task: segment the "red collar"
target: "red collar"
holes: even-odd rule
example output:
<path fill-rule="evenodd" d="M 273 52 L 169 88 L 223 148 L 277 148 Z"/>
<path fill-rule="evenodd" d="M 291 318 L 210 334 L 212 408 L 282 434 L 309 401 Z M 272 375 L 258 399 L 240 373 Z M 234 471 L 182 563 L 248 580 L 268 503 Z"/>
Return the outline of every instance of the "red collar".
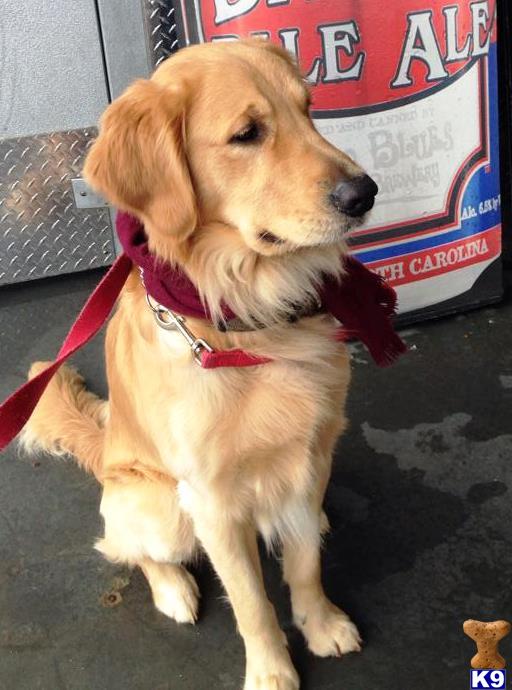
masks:
<path fill-rule="evenodd" d="M 118 213 L 117 228 L 125 253 L 118 257 L 86 303 L 69 332 L 54 362 L 12 394 L 0 407 L 0 451 L 19 433 L 27 421 L 49 382 L 61 364 L 91 339 L 106 322 L 134 264 L 143 269 L 146 287 L 150 295 L 163 306 L 182 315 L 200 318 L 209 318 L 193 285 L 182 272 L 159 260 L 149 252 L 143 228 L 137 220 L 125 213 Z M 396 294 L 380 277 L 372 273 L 354 258 L 345 258 L 346 275 L 340 283 L 333 279 L 325 279 L 320 297 L 325 308 L 343 324 L 337 335 L 337 339 L 358 338 L 364 342 L 377 364 L 384 366 L 391 363 L 407 348 L 393 328 L 391 320 L 396 308 Z M 257 357 L 239 349 L 215 353 L 204 349 L 200 353 L 200 364 L 204 369 L 253 366 L 271 362 L 269 358 Z M 235 316 L 226 307 L 225 317 Z"/>

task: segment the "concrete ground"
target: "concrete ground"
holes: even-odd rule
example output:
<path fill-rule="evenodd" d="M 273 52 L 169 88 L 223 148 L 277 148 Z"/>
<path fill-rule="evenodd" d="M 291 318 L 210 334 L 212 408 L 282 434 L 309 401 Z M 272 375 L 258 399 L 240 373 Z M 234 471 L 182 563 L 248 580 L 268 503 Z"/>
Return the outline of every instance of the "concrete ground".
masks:
<path fill-rule="evenodd" d="M 347 610 L 360 627 L 366 643 L 363 654 L 327 660 L 312 658 L 291 623 L 287 592 L 280 579 L 278 563 L 266 558 L 264 566 L 268 587 L 289 641 L 305 690 L 457 690 L 469 687 L 468 668 L 475 645 L 462 633 L 462 622 L 469 617 L 483 620 L 512 619 L 512 501 L 510 496 L 512 441 L 512 305 L 510 301 L 500 306 L 412 328 L 404 332 L 412 352 L 391 369 L 378 371 L 359 347 L 354 348 L 354 377 L 349 404 L 350 430 L 340 442 L 325 506 L 333 527 L 324 552 L 325 585 L 330 596 Z M 194 567 L 203 595 L 198 625 L 179 626 L 155 610 L 142 573 L 107 563 L 91 547 L 103 528 L 98 515 L 99 487 L 69 460 L 21 457 L 12 445 L 0 458 L 0 689 L 5 690 L 239 690 L 243 673 L 243 650 L 228 606 L 206 560 Z M 53 357 L 71 321 L 100 276 L 93 273 L 0 290 L 0 399 L 21 383 L 31 360 Z M 74 358 L 93 390 L 105 394 L 101 337 Z M 502 652 L 512 660 L 512 637 L 502 643 Z"/>

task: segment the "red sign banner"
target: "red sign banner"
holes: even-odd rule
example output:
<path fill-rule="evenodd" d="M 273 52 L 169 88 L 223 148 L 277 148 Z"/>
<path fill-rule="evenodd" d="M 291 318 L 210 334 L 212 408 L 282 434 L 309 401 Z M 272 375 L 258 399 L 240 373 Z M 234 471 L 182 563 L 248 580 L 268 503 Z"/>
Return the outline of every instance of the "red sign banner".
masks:
<path fill-rule="evenodd" d="M 488 53 L 494 30 L 495 0 L 453 3 L 436 0 L 395 0 L 385 6 L 374 2 L 340 2 L 336 0 L 195 0 L 194 28 L 200 41 L 230 40 L 247 36 L 259 35 L 284 46 L 296 55 L 303 70 L 315 87 L 313 109 L 317 117 L 322 112 L 381 110 L 383 105 L 396 105 L 447 84 L 476 59 Z"/>
<path fill-rule="evenodd" d="M 498 226 L 479 234 L 467 237 L 463 239 L 423 251 L 394 258 L 367 264 L 372 270 L 385 278 L 394 287 L 438 276 L 454 270 L 461 269 L 494 259 L 499 256 L 501 249 L 501 228 Z"/>

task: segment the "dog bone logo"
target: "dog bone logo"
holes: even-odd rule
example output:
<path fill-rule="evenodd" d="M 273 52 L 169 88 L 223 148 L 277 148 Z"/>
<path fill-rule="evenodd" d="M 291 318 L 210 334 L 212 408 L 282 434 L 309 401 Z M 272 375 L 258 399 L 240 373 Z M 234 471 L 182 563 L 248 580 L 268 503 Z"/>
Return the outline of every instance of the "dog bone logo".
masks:
<path fill-rule="evenodd" d="M 471 665 L 473 669 L 488 669 L 499 670 L 505 668 L 506 664 L 505 659 L 499 654 L 498 647 L 499 641 L 509 634 L 512 626 L 509 622 L 502 620 L 488 623 L 472 620 L 466 620 L 463 625 L 463 629 L 466 635 L 472 639 L 477 644 L 477 654 L 471 659 Z"/>

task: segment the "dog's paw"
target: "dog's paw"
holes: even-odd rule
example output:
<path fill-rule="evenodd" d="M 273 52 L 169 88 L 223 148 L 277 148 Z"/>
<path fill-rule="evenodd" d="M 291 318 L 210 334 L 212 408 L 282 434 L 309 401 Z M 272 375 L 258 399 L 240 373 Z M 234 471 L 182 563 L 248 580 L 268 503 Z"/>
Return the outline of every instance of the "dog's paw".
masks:
<path fill-rule="evenodd" d="M 184 568 L 180 567 L 178 571 L 173 572 L 172 576 L 167 579 L 163 579 L 155 586 L 152 582 L 153 597 L 156 608 L 169 617 L 180 623 L 187 623 L 194 624 L 197 619 L 199 600 L 200 595 L 198 586 L 193 576 Z"/>
<path fill-rule="evenodd" d="M 353 652 L 360 652 L 362 641 L 357 628 L 345 613 L 329 602 L 320 608 L 297 622 L 305 637 L 309 648 L 315 655 L 322 657 L 333 656 L 340 656 Z"/>
<path fill-rule="evenodd" d="M 243 690 L 298 690 L 300 684 L 298 676 L 292 663 L 286 645 L 286 638 L 280 630 L 272 642 L 265 642 L 261 639 L 255 644 L 246 645 L 247 660 L 246 667 L 246 678 Z"/>
<path fill-rule="evenodd" d="M 256 674 L 248 674 L 244 686 L 244 690 L 299 690 L 299 679 L 293 667 L 291 667 L 285 671 Z"/>

